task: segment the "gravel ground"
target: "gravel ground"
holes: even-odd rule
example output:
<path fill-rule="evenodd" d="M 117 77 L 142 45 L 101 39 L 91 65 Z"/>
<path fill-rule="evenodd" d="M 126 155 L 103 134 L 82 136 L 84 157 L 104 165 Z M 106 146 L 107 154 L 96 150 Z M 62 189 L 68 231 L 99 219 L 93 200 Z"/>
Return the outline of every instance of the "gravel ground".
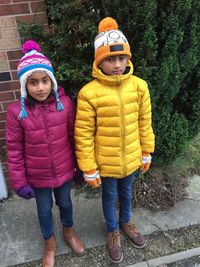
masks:
<path fill-rule="evenodd" d="M 119 264 L 112 264 L 108 258 L 106 246 L 100 246 L 88 249 L 87 250 L 84 256 L 80 257 L 75 256 L 73 253 L 64 254 L 56 257 L 56 263 L 55 267 L 108 267 L 117 266 L 122 267 L 140 262 L 159 257 L 172 254 L 189 249 L 200 247 L 200 225 L 192 225 L 192 226 L 166 231 L 161 231 L 155 232 L 145 237 L 146 238 L 147 244 L 145 248 L 140 250 L 132 247 L 130 243 L 126 238 L 122 236 L 123 249 L 124 253 L 124 260 Z M 36 261 L 18 265 L 13 265 L 9 267 L 41 267 L 40 261 Z M 185 266 L 183 265 L 167 265 L 170 267 Z"/>

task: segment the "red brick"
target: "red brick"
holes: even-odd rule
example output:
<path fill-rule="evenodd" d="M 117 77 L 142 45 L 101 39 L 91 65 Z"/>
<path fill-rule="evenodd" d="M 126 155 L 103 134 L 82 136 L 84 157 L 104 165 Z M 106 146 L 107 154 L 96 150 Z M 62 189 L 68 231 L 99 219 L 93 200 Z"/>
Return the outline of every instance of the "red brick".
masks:
<path fill-rule="evenodd" d="M 27 15 L 21 16 L 17 16 L 16 19 L 17 23 L 23 22 L 30 23 L 30 24 L 33 23 L 37 23 L 35 24 L 39 25 L 43 24 L 48 23 L 46 13 L 39 13 L 41 14 Z"/>
<path fill-rule="evenodd" d="M 0 4 L 4 4 L 11 3 L 11 0 L 0 0 Z"/>
<path fill-rule="evenodd" d="M 1 147 L 1 152 L 2 152 L 1 157 L 1 161 L 3 168 L 4 174 L 5 176 L 5 171 L 7 171 L 7 153 L 6 146 L 2 146 L 4 147 Z M 5 138 L 4 139 L 5 141 Z"/>
<path fill-rule="evenodd" d="M 17 70 L 18 61 L 20 60 L 11 60 L 13 61 L 9 61 L 10 69 L 13 70 Z"/>
<path fill-rule="evenodd" d="M 6 150 L 6 146 L 3 146 L 2 148 L 5 153 L 5 157 L 6 157 L 7 151 Z M 4 164 L 3 162 L 3 168 L 6 168 L 7 170 L 8 165 L 6 161 Z"/>
<path fill-rule="evenodd" d="M 22 14 L 26 14 L 30 13 L 30 11 L 28 3 L 22 3 L 20 4 L 14 4 L 10 5 L 10 4 L 5 5 L 1 5 L 0 13 L 0 17 L 1 16 L 9 15 L 9 16 L 13 15 Z"/>
<path fill-rule="evenodd" d="M 6 112 L 0 112 L 0 121 L 5 121 L 6 117 Z"/>
<path fill-rule="evenodd" d="M 7 170 L 7 153 L 6 146 L 4 145 L 3 144 L 7 142 L 5 142 L 5 137 L 1 139 L 0 140 L 0 145 L 2 144 L 3 145 L 3 146 L 0 146 L 0 151 L 1 149 L 0 157 L 3 168 L 3 170 Z"/>
<path fill-rule="evenodd" d="M 5 127 L 5 122 L 0 122 L 0 129 L 4 129 Z"/>
<path fill-rule="evenodd" d="M 13 92 L 5 92 L 1 93 L 0 91 L 0 97 L 1 101 L 5 101 L 14 100 L 15 99 L 14 94 Z"/>
<path fill-rule="evenodd" d="M 16 91 L 15 92 L 16 99 L 18 99 L 19 100 L 21 95 L 20 90 Z"/>
<path fill-rule="evenodd" d="M 3 169 L 5 178 L 6 178 L 6 176 L 8 173 L 7 158 L 6 151 L 7 153 L 6 149 L 6 146 L 4 147 L 3 148 L 5 152 L 5 155 L 2 160 Z"/>
<path fill-rule="evenodd" d="M 29 2 L 35 2 L 37 0 L 13 0 L 14 3 L 21 2 L 26 2 L 24 1 Z"/>
<path fill-rule="evenodd" d="M 0 139 L 0 146 L 5 146 L 6 144 L 5 139 Z"/>
<path fill-rule="evenodd" d="M 6 102 L 2 103 L 3 110 L 6 111 L 7 111 L 8 106 L 12 103 L 18 101 L 16 100 L 8 102 Z"/>
<path fill-rule="evenodd" d="M 4 171 L 4 175 L 6 179 L 8 179 L 8 171 L 6 162 L 4 163 L 5 167 L 3 167 Z M 5 181 L 7 182 L 9 181 Z"/>
<path fill-rule="evenodd" d="M 44 1 L 36 1 L 38 2 L 34 2 L 30 3 L 31 7 L 32 14 L 33 13 L 46 12 L 45 5 Z"/>
<path fill-rule="evenodd" d="M 22 50 L 16 50 L 14 51 L 7 51 L 7 55 L 9 60 L 13 60 L 20 59 L 23 55 L 21 51 Z"/>
<path fill-rule="evenodd" d="M 0 130 L 0 139 L 5 138 L 5 130 Z"/>
<path fill-rule="evenodd" d="M 0 92 L 9 91 L 18 90 L 20 87 L 19 81 L 12 81 L 10 82 L 0 83 Z"/>
<path fill-rule="evenodd" d="M 12 80 L 18 80 L 17 73 L 17 71 L 13 71 L 11 72 L 12 74 Z"/>

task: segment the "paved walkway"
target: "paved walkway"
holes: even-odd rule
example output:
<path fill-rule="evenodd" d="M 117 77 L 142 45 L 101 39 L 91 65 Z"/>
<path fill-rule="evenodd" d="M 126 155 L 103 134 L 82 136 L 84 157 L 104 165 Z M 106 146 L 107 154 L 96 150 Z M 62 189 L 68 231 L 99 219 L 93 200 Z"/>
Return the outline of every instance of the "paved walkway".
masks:
<path fill-rule="evenodd" d="M 5 267 L 39 259 L 42 257 L 43 243 L 40 232 L 36 215 L 36 208 L 34 200 L 24 200 L 20 198 L 10 199 L 0 204 L 0 267 Z M 178 228 L 195 224 L 200 224 L 200 210 L 199 206 L 200 198 L 200 177 L 196 176 L 187 191 L 191 193 L 191 197 L 176 204 L 176 206 L 168 211 L 162 211 L 155 213 L 137 207 L 134 211 L 134 217 L 135 221 L 142 233 L 146 235 L 159 230 L 166 230 Z M 87 199 L 82 195 L 80 196 L 78 202 L 72 191 L 72 196 L 74 207 L 74 222 L 76 230 L 79 235 L 84 242 L 87 248 L 101 245 L 106 243 L 105 232 L 105 226 L 101 206 L 101 199 Z M 69 250 L 63 241 L 61 232 L 62 230 L 59 221 L 59 215 L 57 207 L 54 207 L 55 227 L 55 232 L 57 239 L 58 246 L 57 253 L 59 255 L 68 252 Z M 130 265 L 133 267 L 152 267 L 156 266 L 154 260 L 151 261 L 140 263 L 136 265 Z M 187 257 L 193 253 L 200 255 L 200 249 L 196 249 L 191 252 L 185 252 Z M 166 256 L 165 259 L 169 259 L 170 256 Z"/>

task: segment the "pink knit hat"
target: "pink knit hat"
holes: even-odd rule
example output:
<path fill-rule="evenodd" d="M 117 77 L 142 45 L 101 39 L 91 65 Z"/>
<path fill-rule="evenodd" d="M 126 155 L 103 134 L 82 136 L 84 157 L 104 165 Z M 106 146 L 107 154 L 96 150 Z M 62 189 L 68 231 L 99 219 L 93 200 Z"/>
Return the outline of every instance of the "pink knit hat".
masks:
<path fill-rule="evenodd" d="M 28 40 L 23 44 L 22 51 L 25 55 L 19 60 L 18 65 L 18 77 L 20 82 L 21 88 L 20 87 L 21 93 L 21 111 L 19 115 L 19 119 L 22 119 L 27 117 L 27 113 L 25 109 L 24 100 L 27 96 L 26 85 L 27 79 L 33 72 L 38 71 L 43 71 L 48 74 L 51 79 L 53 84 L 53 88 L 57 102 L 57 110 L 60 111 L 64 109 L 62 104 L 60 101 L 57 89 L 58 89 L 57 81 L 56 81 L 53 68 L 49 59 L 42 54 L 40 46 L 34 41 L 32 40 Z"/>

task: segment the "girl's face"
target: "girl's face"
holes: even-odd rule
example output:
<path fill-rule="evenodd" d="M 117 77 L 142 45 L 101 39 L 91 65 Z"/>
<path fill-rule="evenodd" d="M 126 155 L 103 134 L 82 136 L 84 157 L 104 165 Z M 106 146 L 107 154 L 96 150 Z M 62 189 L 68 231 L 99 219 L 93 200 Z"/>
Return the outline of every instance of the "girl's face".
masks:
<path fill-rule="evenodd" d="M 110 56 L 104 59 L 99 65 L 99 67 L 105 74 L 110 76 L 115 75 L 122 75 L 124 72 L 127 66 L 128 59 L 127 55 L 125 55 L 121 54 L 123 55 Z"/>
<path fill-rule="evenodd" d="M 30 76 L 29 76 L 27 80 L 26 85 L 27 90 L 31 97 L 40 102 L 44 101 L 47 99 L 51 92 L 52 86 L 52 82 L 49 76 L 44 72 L 35 72 Z"/>

